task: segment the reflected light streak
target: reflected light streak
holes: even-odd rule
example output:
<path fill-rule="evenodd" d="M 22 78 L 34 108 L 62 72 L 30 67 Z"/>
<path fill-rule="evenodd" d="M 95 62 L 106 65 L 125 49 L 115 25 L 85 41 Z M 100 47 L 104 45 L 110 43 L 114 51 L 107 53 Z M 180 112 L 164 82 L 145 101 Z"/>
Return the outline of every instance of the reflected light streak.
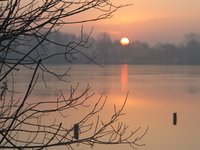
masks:
<path fill-rule="evenodd" d="M 121 87 L 122 91 L 123 91 L 127 90 L 128 86 L 128 65 L 127 64 L 123 64 L 121 67 Z"/>

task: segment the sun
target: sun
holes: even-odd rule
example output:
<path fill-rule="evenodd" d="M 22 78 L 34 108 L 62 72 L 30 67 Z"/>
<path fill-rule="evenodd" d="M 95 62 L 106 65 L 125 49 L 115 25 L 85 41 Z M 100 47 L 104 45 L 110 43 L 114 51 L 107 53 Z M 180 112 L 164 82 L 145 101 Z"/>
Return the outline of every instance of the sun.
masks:
<path fill-rule="evenodd" d="M 125 46 L 129 44 L 129 39 L 125 37 L 121 38 L 120 42 L 122 46 Z"/>

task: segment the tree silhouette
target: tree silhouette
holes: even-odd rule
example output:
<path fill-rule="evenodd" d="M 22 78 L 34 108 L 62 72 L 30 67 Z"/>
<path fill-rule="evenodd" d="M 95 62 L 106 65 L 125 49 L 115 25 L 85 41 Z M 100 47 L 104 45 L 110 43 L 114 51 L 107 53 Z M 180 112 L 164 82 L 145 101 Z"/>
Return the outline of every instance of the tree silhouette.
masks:
<path fill-rule="evenodd" d="M 123 111 L 127 98 L 126 98 L 122 107 L 118 109 L 115 106 L 113 113 L 108 121 L 104 121 L 98 115 L 105 105 L 106 99 L 101 96 L 91 107 L 90 105 L 93 94 L 89 93 L 90 88 L 88 85 L 82 93 L 77 92 L 79 86 L 71 87 L 67 96 L 60 90 L 60 96 L 55 100 L 33 101 L 29 100 L 31 94 L 37 84 L 38 79 L 41 77 L 46 85 L 47 83 L 46 74 L 52 75 L 61 81 L 65 82 L 65 78 L 68 74 L 70 67 L 63 73 L 59 73 L 48 68 L 46 62 L 56 57 L 64 57 L 66 65 L 70 65 L 76 58 L 76 54 L 81 54 L 88 60 L 93 61 L 79 49 L 87 48 L 88 40 L 90 33 L 86 38 L 81 30 L 81 38 L 77 41 L 62 42 L 57 40 L 52 40 L 48 37 L 64 25 L 69 24 L 81 23 L 110 18 L 114 12 L 127 5 L 115 6 L 110 0 L 33 0 L 29 1 L 23 0 L 5 0 L 0 2 L 0 83 L 0 149 L 47 149 L 51 147 L 61 146 L 65 146 L 69 149 L 73 149 L 73 145 L 82 144 L 92 146 L 95 144 L 128 144 L 133 147 L 139 146 L 138 142 L 145 135 L 146 131 L 138 137 L 136 133 L 140 128 L 132 132 L 127 132 L 128 128 L 124 123 L 118 123 L 119 116 L 123 115 Z M 15 73 L 23 71 L 21 70 L 26 69 L 33 72 L 27 87 L 20 98 L 18 98 L 17 88 L 15 84 Z M 86 114 L 79 120 L 74 122 L 70 120 L 66 114 L 70 112 L 74 112 L 78 113 L 80 108 L 89 109 Z M 78 15 L 87 13 L 87 11 L 95 11 L 97 16 L 79 19 L 74 19 Z M 41 121 L 47 116 L 53 116 L 58 113 L 62 121 L 53 121 L 45 122 Z M 49 52 L 49 44 L 63 48 L 60 50 Z M 67 117 L 68 125 L 64 123 Z M 73 118 L 73 114 L 69 117 Z"/>

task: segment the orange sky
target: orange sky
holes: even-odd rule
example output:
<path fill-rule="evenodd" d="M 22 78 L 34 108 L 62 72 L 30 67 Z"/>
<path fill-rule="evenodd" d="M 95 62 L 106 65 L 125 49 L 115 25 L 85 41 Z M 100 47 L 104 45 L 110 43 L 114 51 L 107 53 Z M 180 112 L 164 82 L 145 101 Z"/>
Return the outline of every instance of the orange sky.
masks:
<path fill-rule="evenodd" d="M 133 5 L 122 9 L 115 13 L 113 18 L 97 22 L 93 22 L 85 24 L 84 27 L 86 31 L 90 29 L 94 25 L 93 37 L 94 36 L 101 32 L 106 32 L 110 33 L 113 39 L 118 39 L 125 36 L 130 38 L 131 41 L 135 40 L 139 40 L 146 41 L 150 43 L 163 42 L 180 42 L 187 33 L 194 32 L 200 33 L 200 8 L 199 10 L 200 4 L 200 0 L 174 0 L 176 1 L 168 0 L 113 0 L 114 3 L 132 3 Z M 68 32 L 70 30 L 71 33 L 79 33 L 81 25 L 77 25 L 73 27 L 65 27 L 64 31 Z"/>

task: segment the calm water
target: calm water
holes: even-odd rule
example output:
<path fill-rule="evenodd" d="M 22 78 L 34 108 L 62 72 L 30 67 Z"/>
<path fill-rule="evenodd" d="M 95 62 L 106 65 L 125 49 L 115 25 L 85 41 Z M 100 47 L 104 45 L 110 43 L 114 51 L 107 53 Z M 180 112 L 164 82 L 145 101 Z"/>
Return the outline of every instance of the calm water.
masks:
<path fill-rule="evenodd" d="M 54 78 L 50 76 L 46 78 L 49 82 L 48 85 L 51 89 L 45 90 L 44 85 L 41 79 L 39 81 L 34 92 L 32 99 L 55 99 L 59 94 L 59 90 L 61 89 L 67 93 L 70 85 L 75 85 L 79 82 L 79 91 L 81 92 L 87 85 L 89 83 L 91 88 L 91 92 L 95 92 L 97 97 L 99 97 L 101 93 L 108 95 L 108 103 L 104 111 L 107 111 L 113 108 L 113 104 L 121 105 L 125 97 L 127 92 L 129 92 L 128 100 L 125 111 L 126 115 L 120 119 L 129 125 L 133 130 L 140 126 L 141 126 L 144 131 L 148 126 L 150 127 L 148 133 L 141 142 L 147 145 L 138 149 L 143 150 L 200 150 L 200 95 L 200 66 L 162 66 L 140 65 L 109 65 L 102 67 L 91 65 L 75 65 L 71 67 L 70 75 L 65 79 L 71 82 L 60 83 Z M 26 73 L 18 77 L 18 81 L 19 89 L 23 89 L 26 85 L 25 78 L 30 76 L 30 72 L 26 72 Z M 109 146 L 97 146 L 93 148 L 98 150 L 103 149 L 116 150 L 125 149 L 131 149 L 130 147 L 124 146 L 111 147 Z M 177 111 L 178 117 L 177 126 L 172 125 L 172 114 Z M 49 66 L 58 72 L 63 71 L 67 66 Z M 80 147 L 77 149 L 88 149 Z"/>

